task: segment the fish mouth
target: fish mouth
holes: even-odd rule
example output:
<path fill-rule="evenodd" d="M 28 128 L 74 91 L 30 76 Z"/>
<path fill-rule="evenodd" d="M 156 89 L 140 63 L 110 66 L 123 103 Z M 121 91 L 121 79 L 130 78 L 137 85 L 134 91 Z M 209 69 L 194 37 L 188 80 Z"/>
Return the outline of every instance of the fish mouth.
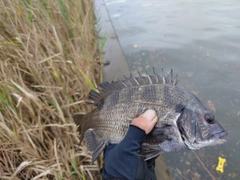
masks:
<path fill-rule="evenodd" d="M 224 137 L 229 134 L 227 133 L 229 132 L 227 132 L 223 130 L 223 131 L 220 132 L 214 135 L 214 136 L 218 138 L 219 142 L 222 144 L 227 142 L 227 140 L 222 138 Z"/>

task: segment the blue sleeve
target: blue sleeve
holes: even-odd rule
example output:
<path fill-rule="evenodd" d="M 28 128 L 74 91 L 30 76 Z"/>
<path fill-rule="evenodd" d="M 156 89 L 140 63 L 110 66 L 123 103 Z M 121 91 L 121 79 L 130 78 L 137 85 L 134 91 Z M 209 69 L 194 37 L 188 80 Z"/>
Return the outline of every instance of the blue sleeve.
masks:
<path fill-rule="evenodd" d="M 111 144 L 105 149 L 104 156 L 104 168 L 103 179 L 111 178 L 112 177 L 119 178 L 134 179 L 136 178 L 138 172 L 139 158 L 139 154 L 138 154 L 141 148 L 141 145 L 144 140 L 145 135 L 146 137 L 145 131 L 133 125 L 130 125 L 129 129 L 124 139 L 118 144 Z M 144 162 L 144 160 L 142 157 L 142 161 Z"/>

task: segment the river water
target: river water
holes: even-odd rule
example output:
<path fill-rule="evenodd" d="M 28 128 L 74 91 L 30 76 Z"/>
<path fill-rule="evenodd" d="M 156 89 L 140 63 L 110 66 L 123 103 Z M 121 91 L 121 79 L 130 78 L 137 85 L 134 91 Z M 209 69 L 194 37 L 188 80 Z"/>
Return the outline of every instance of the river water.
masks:
<path fill-rule="evenodd" d="M 186 88 L 196 94 L 203 103 L 215 113 L 218 120 L 229 133 L 226 144 L 217 146 L 204 148 L 197 151 L 187 151 L 176 153 L 166 153 L 163 155 L 168 168 L 168 172 L 172 179 L 240 179 L 240 0 L 161 0 L 105 0 L 106 5 L 112 22 L 115 29 L 128 64 L 132 73 L 136 75 L 136 71 L 144 72 L 146 70 L 151 73 L 154 66 L 156 72 L 161 72 L 162 66 L 167 73 L 171 68 L 179 75 L 179 86 Z M 218 161 L 218 157 L 222 157 L 226 158 L 226 163 L 223 174 L 215 171 Z"/>

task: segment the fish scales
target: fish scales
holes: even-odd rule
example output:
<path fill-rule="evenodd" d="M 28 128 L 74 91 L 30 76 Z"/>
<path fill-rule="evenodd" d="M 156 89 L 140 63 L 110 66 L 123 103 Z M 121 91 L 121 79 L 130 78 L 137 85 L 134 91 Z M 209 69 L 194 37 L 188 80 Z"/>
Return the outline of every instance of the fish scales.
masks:
<path fill-rule="evenodd" d="M 79 130 L 81 134 L 81 138 L 85 137 L 89 146 L 89 150 L 93 152 L 93 161 L 97 158 L 102 151 L 106 148 L 109 143 L 119 143 L 125 136 L 128 130 L 131 120 L 143 113 L 148 109 L 154 109 L 159 117 L 157 124 L 150 134 L 146 136 L 146 138 L 142 145 L 142 149 L 141 154 L 149 160 L 154 158 L 163 152 L 176 151 L 187 149 L 198 149 L 205 146 L 224 143 L 224 140 L 220 138 L 226 134 L 225 131 L 218 122 L 215 122 L 215 118 L 213 114 L 205 108 L 195 95 L 188 91 L 177 86 L 177 75 L 174 80 L 172 70 L 167 77 L 154 74 L 154 75 L 141 76 L 135 78 L 131 76 L 125 80 L 109 83 L 106 82 L 99 85 L 100 89 L 99 93 L 94 92 L 90 92 L 89 98 L 97 106 L 94 110 L 86 115 L 75 115 L 73 117 L 77 125 L 80 125 Z M 214 123 L 210 123 L 211 119 Z"/>
<path fill-rule="evenodd" d="M 175 101 L 175 104 L 180 102 L 179 96 L 171 96 L 168 94 L 172 93 L 177 94 L 177 92 L 174 93 L 174 87 L 166 88 L 163 87 L 168 85 L 163 86 L 155 85 L 150 86 L 144 85 L 146 86 L 141 86 L 137 88 L 127 88 L 117 92 L 114 92 L 105 99 L 103 107 L 100 111 L 102 112 L 97 121 L 93 121 L 97 124 L 92 124 L 93 127 L 97 127 L 101 120 L 105 125 L 109 126 L 109 130 L 113 130 L 115 127 L 124 127 L 114 132 L 114 138 L 111 139 L 109 143 L 117 143 L 121 141 L 127 132 L 130 120 L 136 117 L 141 114 L 148 109 L 154 109 L 157 113 L 159 117 L 168 117 L 167 114 L 172 111 L 174 103 Z M 110 133 L 108 131 L 96 130 L 97 134 L 104 139 L 108 138 Z M 168 122 L 169 120 L 163 119 L 157 122 L 159 124 L 163 122 Z M 145 102 L 154 103 L 153 105 L 140 103 L 138 102 Z M 116 94 L 118 94 L 118 101 L 115 101 Z M 155 103 L 159 103 L 159 106 L 156 106 Z M 160 106 L 163 104 L 169 107 Z M 166 97 L 168 98 L 166 102 Z M 133 101 L 136 100 L 136 102 Z"/>

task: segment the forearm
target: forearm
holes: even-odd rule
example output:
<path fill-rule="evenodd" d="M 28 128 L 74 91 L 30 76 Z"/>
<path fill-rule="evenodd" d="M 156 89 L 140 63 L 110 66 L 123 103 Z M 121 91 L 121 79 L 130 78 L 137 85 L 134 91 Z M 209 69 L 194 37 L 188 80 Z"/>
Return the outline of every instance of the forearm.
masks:
<path fill-rule="evenodd" d="M 105 151 L 105 162 L 107 158 L 108 163 L 104 165 L 105 172 L 105 176 L 108 177 L 124 177 L 128 179 L 135 179 L 137 172 L 138 168 L 139 158 L 138 152 L 140 151 L 142 143 L 146 134 L 143 130 L 133 125 L 130 125 L 129 129 L 125 137 L 119 144 L 115 145 L 116 144 L 109 145 L 109 146 Z"/>
<path fill-rule="evenodd" d="M 143 142 L 145 137 L 153 128 L 156 123 L 158 118 L 154 110 L 146 110 L 143 114 L 136 118 L 132 120 L 131 124 L 126 135 L 122 141 L 118 144 L 111 144 L 105 149 L 104 153 L 104 157 L 105 163 L 102 174 L 103 179 L 116 179 L 121 180 L 125 179 L 129 180 L 142 179 L 156 179 L 154 171 L 154 166 L 148 166 L 143 157 L 139 156 L 139 152 L 141 149 L 141 145 Z"/>

